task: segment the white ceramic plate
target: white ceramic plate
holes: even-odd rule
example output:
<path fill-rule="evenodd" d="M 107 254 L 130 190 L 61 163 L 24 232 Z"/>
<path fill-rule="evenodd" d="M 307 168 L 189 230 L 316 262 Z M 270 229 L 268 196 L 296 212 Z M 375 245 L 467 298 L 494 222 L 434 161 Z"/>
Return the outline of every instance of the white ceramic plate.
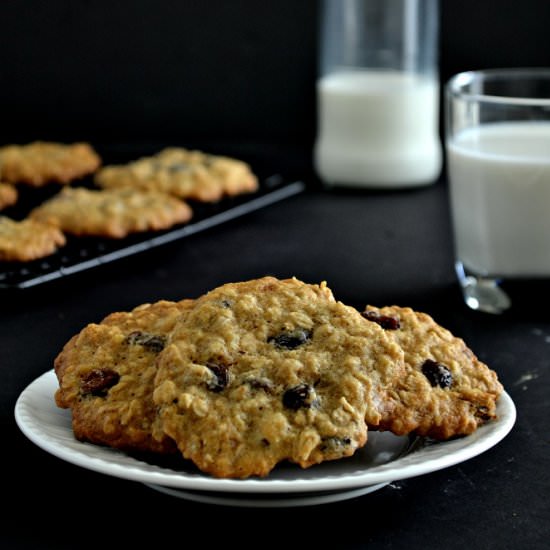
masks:
<path fill-rule="evenodd" d="M 73 464 L 101 473 L 139 482 L 166 494 L 196 501 L 236 506 L 261 506 L 266 507 L 310 505 L 347 499 L 372 492 L 392 482 L 429 473 L 457 464 L 480 454 L 497 444 L 510 432 L 516 420 L 516 410 L 513 402 L 507 393 L 502 394 L 497 407 L 498 419 L 482 426 L 470 436 L 433 444 L 420 438 L 399 437 L 387 432 L 369 432 L 368 444 L 349 458 L 328 462 L 305 469 L 291 464 L 279 465 L 267 477 L 242 480 L 216 478 L 203 474 L 187 461 L 177 460 L 150 462 L 110 448 L 77 441 L 73 436 L 70 411 L 58 408 L 54 400 L 54 392 L 58 386 L 54 371 L 48 371 L 31 383 L 20 395 L 15 406 L 15 419 L 20 429 L 33 443 L 55 456 Z"/>

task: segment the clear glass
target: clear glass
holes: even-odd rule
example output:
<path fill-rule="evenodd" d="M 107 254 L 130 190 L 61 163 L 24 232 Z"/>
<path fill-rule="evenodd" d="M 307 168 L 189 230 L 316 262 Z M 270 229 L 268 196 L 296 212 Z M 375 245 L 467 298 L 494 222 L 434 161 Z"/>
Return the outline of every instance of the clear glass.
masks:
<path fill-rule="evenodd" d="M 401 187 L 434 183 L 441 171 L 442 153 L 439 135 L 439 100 L 438 52 L 439 10 L 438 0 L 323 0 L 319 52 L 319 76 L 317 84 L 318 114 L 318 130 L 314 156 L 316 170 L 322 181 L 331 185 L 378 187 Z"/>
<path fill-rule="evenodd" d="M 455 266 L 466 304 L 471 308 L 492 313 L 500 313 L 512 306 L 511 297 L 504 291 L 505 281 L 550 279 L 550 68 L 516 68 L 474 71 L 457 74 L 448 81 L 445 91 L 445 145 L 455 252 Z"/>

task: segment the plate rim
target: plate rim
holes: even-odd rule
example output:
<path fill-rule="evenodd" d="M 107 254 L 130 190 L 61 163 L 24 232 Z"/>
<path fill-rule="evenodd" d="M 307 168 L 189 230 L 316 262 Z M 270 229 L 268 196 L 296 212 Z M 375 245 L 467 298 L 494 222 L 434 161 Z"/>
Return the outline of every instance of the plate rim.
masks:
<path fill-rule="evenodd" d="M 14 410 L 15 419 L 19 428 L 28 439 L 43 450 L 67 462 L 102 474 L 143 483 L 188 490 L 245 493 L 299 493 L 321 491 L 340 491 L 397 481 L 430 473 L 455 465 L 483 453 L 504 439 L 514 426 L 517 414 L 515 405 L 508 393 L 503 391 L 497 403 L 497 419 L 480 426 L 473 434 L 453 440 L 418 446 L 413 445 L 394 460 L 343 476 L 327 475 L 318 479 L 280 479 L 258 478 L 238 479 L 216 478 L 203 473 L 191 474 L 148 464 L 117 450 L 74 440 L 71 447 L 61 444 L 59 440 L 42 431 L 40 427 L 47 415 L 38 416 L 37 412 L 52 412 L 56 415 L 70 415 L 70 411 L 58 408 L 53 397 L 58 383 L 53 368 L 36 378 L 26 386 L 17 399 Z M 47 408 L 42 408 L 36 397 L 41 397 Z M 113 461 L 114 457 L 123 458 L 123 463 Z M 50 400 L 46 395 L 46 388 L 49 392 Z M 94 456 L 89 455 L 92 448 Z"/>

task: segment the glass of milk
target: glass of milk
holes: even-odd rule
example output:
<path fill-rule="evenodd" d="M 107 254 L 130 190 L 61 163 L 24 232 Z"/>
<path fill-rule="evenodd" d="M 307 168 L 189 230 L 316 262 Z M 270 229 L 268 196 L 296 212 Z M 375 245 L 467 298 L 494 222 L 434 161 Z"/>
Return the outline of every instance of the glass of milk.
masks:
<path fill-rule="evenodd" d="M 550 68 L 514 68 L 471 71 L 458 74 L 451 78 L 445 87 L 445 145 L 456 262 L 455 266 L 466 304 L 471 308 L 492 313 L 501 313 L 512 305 L 510 297 L 504 290 L 507 281 L 550 279 Z"/>
<path fill-rule="evenodd" d="M 318 129 L 314 150 L 314 165 L 320 180 L 329 186 L 392 188 L 428 185 L 436 181 L 441 171 L 442 151 L 439 129 L 440 90 L 438 72 L 438 51 L 439 9 L 438 0 L 322 0 L 319 54 L 320 65 L 317 86 Z"/>

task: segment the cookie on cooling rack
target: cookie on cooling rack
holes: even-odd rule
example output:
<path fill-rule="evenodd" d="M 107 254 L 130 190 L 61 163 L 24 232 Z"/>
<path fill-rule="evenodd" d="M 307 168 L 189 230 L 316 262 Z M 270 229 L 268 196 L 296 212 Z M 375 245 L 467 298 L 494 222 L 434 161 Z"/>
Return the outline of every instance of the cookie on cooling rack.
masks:
<path fill-rule="evenodd" d="M 166 229 L 170 228 L 177 224 L 189 221 L 192 216 L 192 211 L 188 204 L 172 196 L 157 191 L 133 190 L 128 188 L 99 190 L 65 187 L 58 193 L 31 211 L 30 215 L 32 219 L 44 221 L 57 225 L 63 232 L 79 236 L 99 236 L 111 238 L 122 238 L 133 233 Z"/>
<path fill-rule="evenodd" d="M 380 403 L 386 399 L 386 391 L 404 371 L 402 350 L 377 324 L 366 321 L 358 311 L 335 300 L 327 284 L 311 285 L 298 280 L 264 277 L 256 280 L 225 284 L 198 298 L 186 317 L 176 325 L 167 346 L 159 356 L 154 395 L 163 431 L 175 440 L 182 455 L 196 464 L 199 469 L 216 477 L 229 478 L 246 478 L 250 476 L 265 476 L 280 462 L 289 461 L 305 468 L 322 462 L 350 456 L 367 442 L 366 418 L 375 423 L 379 418 Z"/>
<path fill-rule="evenodd" d="M 494 371 L 481 361 L 477 357 L 461 338 L 454 336 L 450 331 L 436 323 L 430 315 L 406 307 L 390 306 L 379 308 L 368 305 L 363 313 L 364 317 L 383 327 L 403 349 L 407 371 L 406 376 L 398 380 L 383 411 L 379 428 L 401 435 L 412 433 L 437 439 L 445 439 L 472 433 L 482 424 L 496 417 L 496 403 L 503 389 Z"/>
<path fill-rule="evenodd" d="M 77 439 L 128 451 L 140 451 L 160 453 L 169 453 L 177 451 L 175 443 L 158 428 L 156 407 L 153 401 L 154 378 L 157 370 L 156 359 L 165 345 L 169 333 L 178 319 L 186 314 L 192 303 L 191 299 L 174 302 L 162 300 L 155 303 L 141 305 L 129 312 L 114 312 L 97 324 L 91 323 L 70 339 L 54 361 L 54 367 L 59 383 L 55 396 L 58 407 L 71 409 L 73 432 Z"/>
<path fill-rule="evenodd" d="M 97 170 L 101 164 L 101 158 L 89 143 L 82 142 L 70 144 L 42 141 L 36 141 L 22 145 L 7 145 L 0 148 L 0 178 L 9 183 L 20 183 L 32 186 L 39 187 L 51 182 L 66 184 L 72 181 L 90 174 Z"/>
<path fill-rule="evenodd" d="M 0 216 L 0 260 L 5 261 L 13 261 L 26 262 L 45 257 L 52 254 L 60 247 L 66 244 L 66 239 L 62 232 L 55 226 L 50 224 L 30 219 L 18 220 L 14 220 L 5 216 Z"/>
<path fill-rule="evenodd" d="M 18 198 L 18 192 L 16 188 L 13 184 L 5 183 L 0 182 L 0 210 L 1 210 L 16 203 Z"/>
<path fill-rule="evenodd" d="M 205 202 L 215 202 L 224 197 L 253 192 L 258 189 L 258 180 L 247 163 L 231 157 L 208 154 L 201 151 L 175 147 L 169 147 L 152 156 L 142 158 L 124 165 L 105 166 L 95 174 L 95 183 L 104 188 L 117 188 L 126 187 L 161 191 L 181 198 Z"/>

